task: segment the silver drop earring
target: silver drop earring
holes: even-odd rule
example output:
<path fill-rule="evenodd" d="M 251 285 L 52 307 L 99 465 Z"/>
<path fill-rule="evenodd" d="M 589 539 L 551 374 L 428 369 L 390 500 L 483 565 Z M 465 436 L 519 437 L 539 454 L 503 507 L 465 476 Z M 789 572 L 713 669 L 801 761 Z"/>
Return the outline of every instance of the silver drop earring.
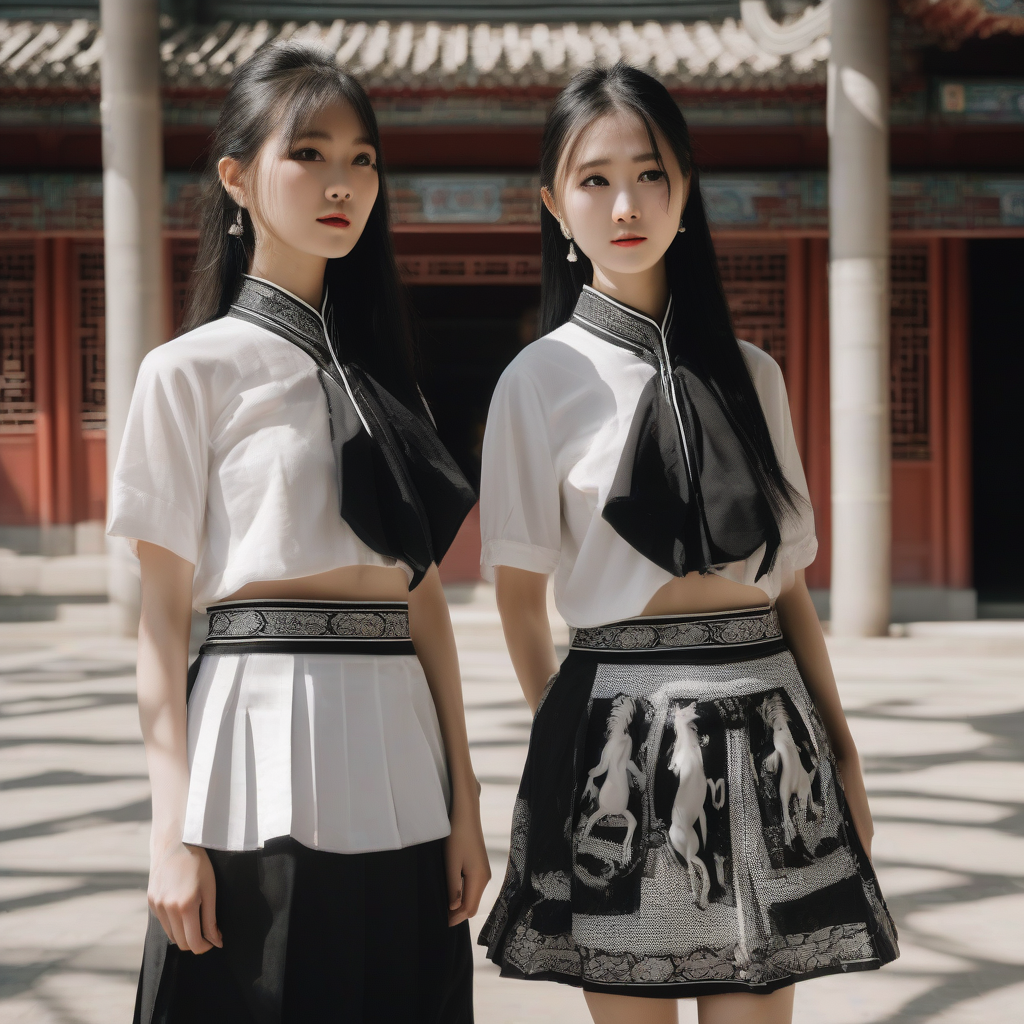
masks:
<path fill-rule="evenodd" d="M 578 259 L 572 239 L 570 239 L 569 249 L 566 258 L 567 261 L 571 263 L 576 263 Z"/>
<path fill-rule="evenodd" d="M 239 207 L 237 211 L 235 222 L 228 227 L 228 234 L 235 237 L 242 237 L 244 233 L 244 229 L 242 215 L 242 209 Z"/>
<path fill-rule="evenodd" d="M 686 227 L 681 224 L 679 228 L 677 233 L 683 233 L 686 231 Z"/>

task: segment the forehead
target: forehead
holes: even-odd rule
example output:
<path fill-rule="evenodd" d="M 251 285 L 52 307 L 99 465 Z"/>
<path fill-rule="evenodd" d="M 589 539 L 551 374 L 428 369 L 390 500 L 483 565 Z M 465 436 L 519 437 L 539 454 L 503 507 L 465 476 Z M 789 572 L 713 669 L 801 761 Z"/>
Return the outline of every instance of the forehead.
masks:
<path fill-rule="evenodd" d="M 307 111 L 302 111 L 291 126 L 282 125 L 282 130 L 290 135 L 293 141 L 310 137 L 328 139 L 339 142 L 355 142 L 369 143 L 369 135 L 352 105 L 344 99 L 339 97 L 325 102 Z"/>
<path fill-rule="evenodd" d="M 568 155 L 567 163 L 576 166 L 594 159 L 605 157 L 613 159 L 631 159 L 637 155 L 648 153 L 651 149 L 650 140 L 641 118 L 630 111 L 611 111 L 597 119 L 582 129 Z M 659 141 L 659 148 L 664 148 Z"/>

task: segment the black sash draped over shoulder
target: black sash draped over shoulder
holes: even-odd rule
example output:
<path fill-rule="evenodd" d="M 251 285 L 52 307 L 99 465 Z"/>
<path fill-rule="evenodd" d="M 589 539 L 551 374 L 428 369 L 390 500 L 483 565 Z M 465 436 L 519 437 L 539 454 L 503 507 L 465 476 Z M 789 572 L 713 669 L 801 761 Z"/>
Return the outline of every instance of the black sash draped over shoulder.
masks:
<path fill-rule="evenodd" d="M 671 303 L 662 324 L 585 286 L 571 320 L 595 336 L 632 352 L 656 370 L 642 391 L 602 516 L 635 550 L 676 577 L 747 559 L 764 546 L 756 580 L 770 573 L 781 541 L 779 525 L 760 487 L 726 406 L 701 377 L 669 350 L 668 339 L 673 314 Z"/>
<path fill-rule="evenodd" d="M 477 496 L 434 430 L 426 412 L 408 408 L 355 363 L 341 361 L 330 341 L 324 315 L 271 283 L 247 276 L 228 315 L 256 324 L 295 344 L 316 362 L 319 379 L 326 398 L 336 467 L 340 515 L 368 548 L 407 564 L 413 572 L 411 587 L 417 586 L 432 563 L 440 563 Z"/>

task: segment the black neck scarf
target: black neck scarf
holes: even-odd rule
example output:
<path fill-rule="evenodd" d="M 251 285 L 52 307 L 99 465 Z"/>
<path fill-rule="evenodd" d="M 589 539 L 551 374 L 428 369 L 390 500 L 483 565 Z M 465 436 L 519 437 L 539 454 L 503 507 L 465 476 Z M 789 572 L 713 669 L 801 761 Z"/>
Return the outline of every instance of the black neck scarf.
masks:
<path fill-rule="evenodd" d="M 778 524 L 737 434 L 732 415 L 713 389 L 668 348 L 673 314 L 671 303 L 662 324 L 585 286 L 571 320 L 595 336 L 630 351 L 657 370 L 642 392 L 602 516 L 633 548 L 676 577 L 749 558 L 765 545 L 756 580 L 771 571 L 781 540 Z"/>
<path fill-rule="evenodd" d="M 336 467 L 340 515 L 364 543 L 374 551 L 407 564 L 413 571 L 411 589 L 418 585 L 432 563 L 440 563 L 477 496 L 438 437 L 426 415 L 409 409 L 355 363 L 341 361 L 331 344 L 328 327 L 331 311 L 326 302 L 322 313 L 267 281 L 246 276 L 228 315 L 260 326 L 293 343 L 315 361 L 327 404 Z"/>

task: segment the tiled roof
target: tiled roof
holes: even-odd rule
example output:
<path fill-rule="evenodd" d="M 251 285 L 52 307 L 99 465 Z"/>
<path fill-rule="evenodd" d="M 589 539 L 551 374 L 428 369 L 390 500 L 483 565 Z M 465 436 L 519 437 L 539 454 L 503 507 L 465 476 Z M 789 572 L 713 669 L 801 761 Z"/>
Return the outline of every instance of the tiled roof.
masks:
<path fill-rule="evenodd" d="M 234 68 L 268 40 L 292 38 L 317 42 L 336 51 L 339 62 L 375 91 L 561 87 L 576 70 L 595 61 L 606 64 L 621 59 L 655 73 L 671 88 L 766 90 L 823 83 L 829 50 L 826 3 L 784 26 L 764 21 L 683 22 L 608 23 L 468 24 L 402 21 L 309 23 L 223 22 L 215 26 L 165 27 L 160 44 L 165 86 L 206 90 L 224 89 Z M 0 88 L 94 88 L 98 86 L 103 36 L 95 22 L 78 20 L 68 23 L 0 22 Z M 763 14 L 764 3 L 743 4 L 744 13 Z"/>

